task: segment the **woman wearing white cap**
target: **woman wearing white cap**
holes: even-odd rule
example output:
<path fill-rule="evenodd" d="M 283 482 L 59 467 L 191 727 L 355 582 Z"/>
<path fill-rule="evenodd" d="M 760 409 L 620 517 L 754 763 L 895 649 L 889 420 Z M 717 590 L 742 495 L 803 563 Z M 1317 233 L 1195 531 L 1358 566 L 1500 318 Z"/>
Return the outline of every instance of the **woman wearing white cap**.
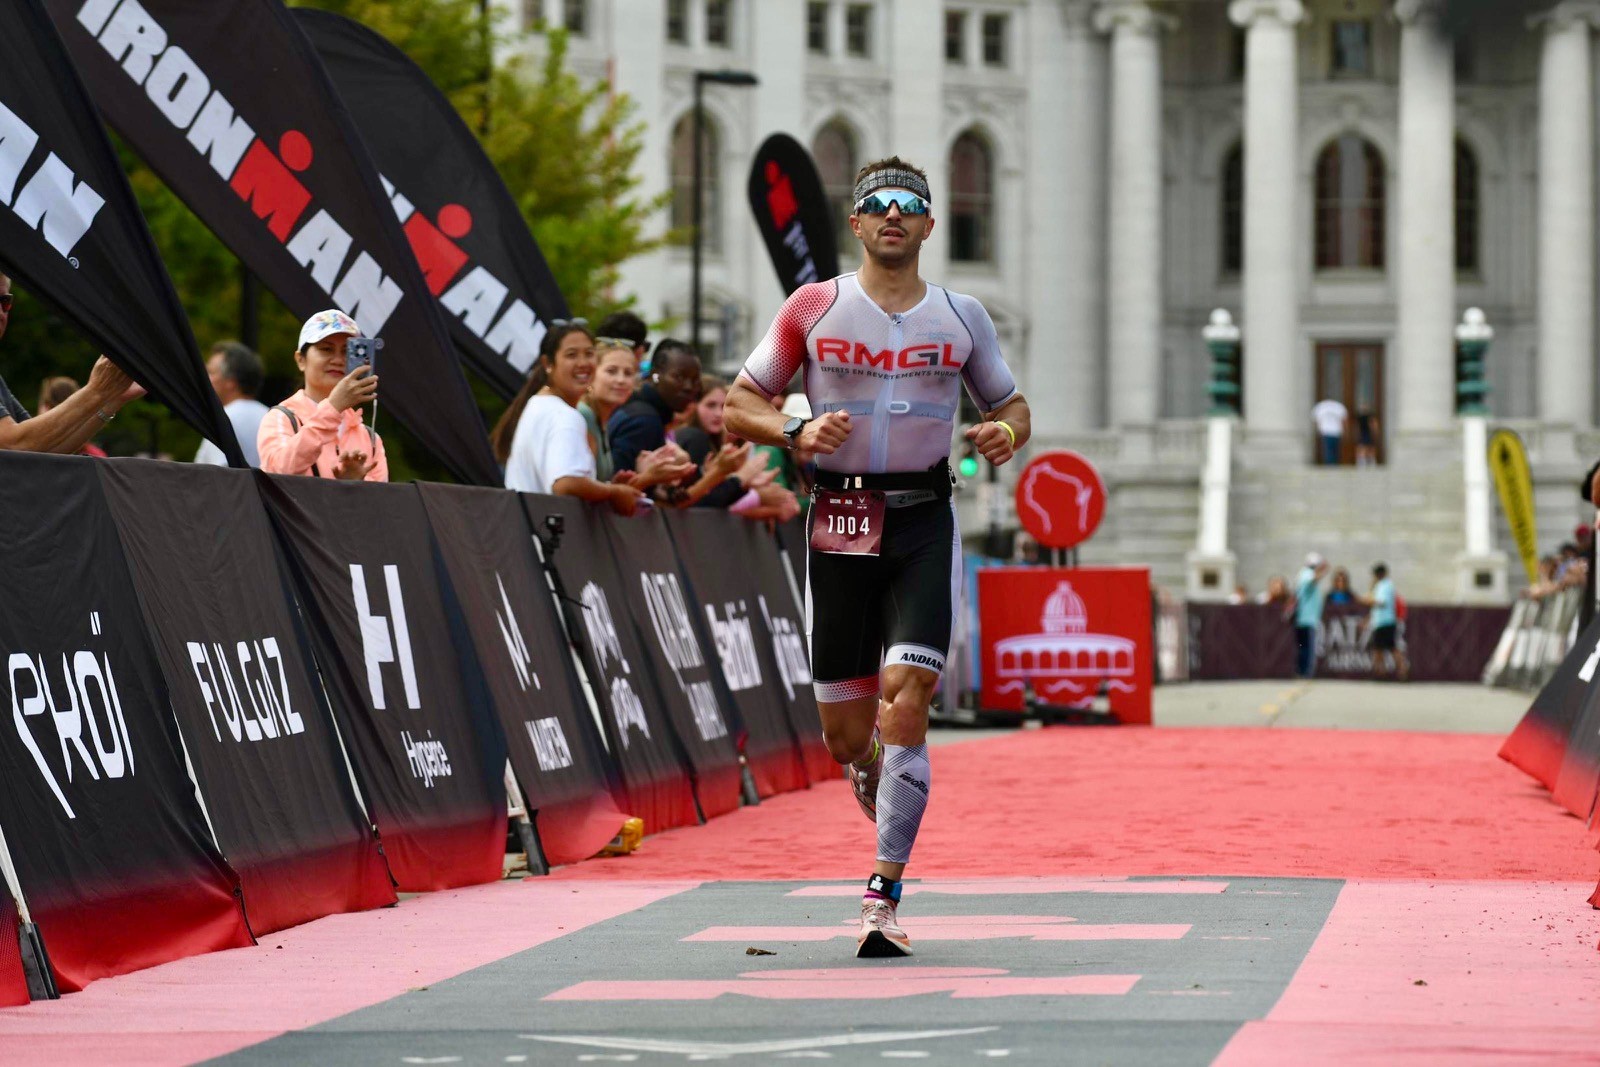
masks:
<path fill-rule="evenodd" d="M 269 411 L 260 424 L 258 443 L 261 469 L 270 473 L 304 475 L 349 480 L 388 481 L 388 468 L 381 438 L 363 422 L 359 407 L 376 399 L 378 378 L 365 364 L 346 374 L 346 345 L 351 337 L 362 335 L 356 322 L 340 310 L 327 310 L 309 318 L 301 329 L 295 360 L 304 374 L 304 387 Z"/>

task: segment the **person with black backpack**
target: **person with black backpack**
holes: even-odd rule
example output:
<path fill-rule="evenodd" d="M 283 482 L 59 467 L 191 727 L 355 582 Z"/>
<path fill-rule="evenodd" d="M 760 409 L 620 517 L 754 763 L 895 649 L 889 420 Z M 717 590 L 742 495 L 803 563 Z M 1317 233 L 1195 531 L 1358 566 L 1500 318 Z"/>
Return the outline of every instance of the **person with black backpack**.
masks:
<path fill-rule="evenodd" d="M 270 410 L 262 419 L 257 439 L 262 470 L 277 474 L 306 475 L 344 480 L 388 482 L 388 467 L 381 437 L 363 421 L 360 407 L 377 400 L 378 377 L 368 363 L 346 372 L 346 348 L 350 338 L 363 336 L 357 323 L 345 313 L 333 308 L 310 317 L 301 329 L 295 359 L 304 375 L 304 387 Z"/>

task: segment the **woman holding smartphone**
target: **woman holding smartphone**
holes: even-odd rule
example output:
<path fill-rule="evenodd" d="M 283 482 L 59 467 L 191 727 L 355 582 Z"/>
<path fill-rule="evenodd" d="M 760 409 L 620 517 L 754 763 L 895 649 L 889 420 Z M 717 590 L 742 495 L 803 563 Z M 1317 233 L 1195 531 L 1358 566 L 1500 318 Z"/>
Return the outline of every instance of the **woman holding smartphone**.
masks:
<path fill-rule="evenodd" d="M 313 315 L 302 327 L 295 359 L 304 376 L 303 388 L 266 413 L 257 432 L 261 469 L 276 474 L 306 475 L 344 480 L 388 481 L 388 467 L 381 438 L 363 422 L 360 407 L 376 400 L 378 377 L 366 363 L 346 372 L 346 348 L 350 338 L 363 336 L 355 320 L 336 308 Z"/>

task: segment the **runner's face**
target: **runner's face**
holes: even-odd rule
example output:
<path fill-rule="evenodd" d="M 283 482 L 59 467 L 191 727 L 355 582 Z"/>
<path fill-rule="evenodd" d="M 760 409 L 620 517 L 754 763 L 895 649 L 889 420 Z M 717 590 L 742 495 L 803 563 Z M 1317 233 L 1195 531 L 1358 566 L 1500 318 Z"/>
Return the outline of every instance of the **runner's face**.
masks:
<path fill-rule="evenodd" d="M 637 387 L 638 372 L 637 359 L 631 350 L 614 348 L 605 352 L 599 359 L 599 365 L 593 389 L 594 396 L 602 403 L 615 407 L 627 402 Z"/>
<path fill-rule="evenodd" d="M 852 228 L 861 241 L 868 257 L 884 265 L 895 266 L 915 260 L 923 242 L 932 231 L 934 223 L 932 215 L 902 215 L 898 205 L 891 203 L 886 214 L 855 214 L 851 216 Z"/>
<path fill-rule="evenodd" d="M 698 401 L 698 417 L 700 426 L 709 434 L 716 435 L 722 433 L 725 424 L 723 408 L 726 396 L 726 390 L 719 388 L 709 392 Z"/>

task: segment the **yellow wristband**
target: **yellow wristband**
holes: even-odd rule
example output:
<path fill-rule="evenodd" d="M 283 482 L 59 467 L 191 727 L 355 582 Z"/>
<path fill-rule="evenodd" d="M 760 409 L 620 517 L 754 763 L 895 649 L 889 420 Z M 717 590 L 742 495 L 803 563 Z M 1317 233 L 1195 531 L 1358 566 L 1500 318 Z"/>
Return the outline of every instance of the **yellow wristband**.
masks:
<path fill-rule="evenodd" d="M 1012 427 L 1006 422 L 1002 420 L 997 420 L 995 424 L 1001 427 L 1007 432 L 1010 439 L 1010 446 L 1014 451 L 1016 447 L 1016 434 Z"/>

